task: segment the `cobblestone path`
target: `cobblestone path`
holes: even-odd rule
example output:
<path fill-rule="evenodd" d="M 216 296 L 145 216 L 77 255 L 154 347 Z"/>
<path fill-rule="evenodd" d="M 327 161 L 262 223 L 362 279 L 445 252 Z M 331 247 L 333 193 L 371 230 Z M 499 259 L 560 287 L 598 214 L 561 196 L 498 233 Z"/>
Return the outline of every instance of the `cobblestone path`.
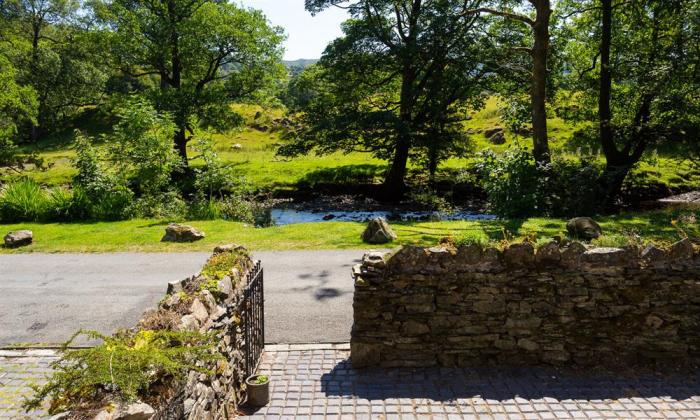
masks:
<path fill-rule="evenodd" d="M 54 350 L 36 350 L 12 351 L 0 350 L 0 419 L 35 419 L 46 417 L 43 411 L 25 412 L 21 406 L 26 397 L 31 396 L 33 392 L 30 386 L 43 384 L 47 375 L 51 372 L 50 363 L 58 358 Z"/>
<path fill-rule="evenodd" d="M 271 401 L 268 406 L 250 414 L 250 418 L 329 419 L 519 419 L 581 419 L 634 418 L 651 419 L 674 418 L 700 419 L 700 372 L 685 374 L 681 377 L 640 375 L 633 378 L 604 374 L 565 374 L 549 369 L 413 369 L 361 371 L 352 369 L 347 347 L 276 346 L 268 347 L 259 370 L 271 376 Z"/>
<path fill-rule="evenodd" d="M 442 369 L 352 370 L 347 345 L 284 345 L 267 347 L 259 371 L 271 376 L 271 402 L 267 407 L 246 413 L 253 419 L 418 419 L 604 419 L 612 418 L 633 419 L 700 419 L 700 372 L 688 372 L 680 376 L 643 374 L 631 376 L 591 373 L 564 373 L 549 369 Z M 35 419 L 45 417 L 43 412 L 25 413 L 21 407 L 24 397 L 31 395 L 30 385 L 43 383 L 51 362 L 56 359 L 56 353 L 50 350 L 0 351 L 0 419 Z"/>

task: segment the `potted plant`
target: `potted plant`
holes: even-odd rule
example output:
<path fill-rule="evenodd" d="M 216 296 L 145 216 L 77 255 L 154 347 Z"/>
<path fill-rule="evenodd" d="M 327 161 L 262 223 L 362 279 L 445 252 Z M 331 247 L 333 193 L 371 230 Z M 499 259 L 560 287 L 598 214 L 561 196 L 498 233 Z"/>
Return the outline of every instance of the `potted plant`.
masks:
<path fill-rule="evenodd" d="M 269 377 L 265 375 L 251 375 L 246 381 L 247 389 L 248 403 L 253 406 L 260 407 L 267 405 L 269 402 Z"/>

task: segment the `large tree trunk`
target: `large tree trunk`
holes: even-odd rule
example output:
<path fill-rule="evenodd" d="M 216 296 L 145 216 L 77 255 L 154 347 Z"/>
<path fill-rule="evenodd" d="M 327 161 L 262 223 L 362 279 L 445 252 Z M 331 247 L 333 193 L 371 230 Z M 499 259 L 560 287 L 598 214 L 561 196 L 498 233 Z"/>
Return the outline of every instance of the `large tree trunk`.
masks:
<path fill-rule="evenodd" d="M 187 143 L 188 141 L 186 133 L 186 128 L 179 128 L 175 134 L 175 147 L 183 162 L 183 164 L 186 168 L 188 166 L 187 147 Z"/>
<path fill-rule="evenodd" d="M 547 68 L 549 44 L 549 28 L 551 12 L 550 0 L 539 0 L 534 2 L 537 12 L 535 23 L 533 27 L 534 37 L 534 45 L 532 51 L 533 66 L 531 99 L 533 134 L 533 154 L 538 164 L 548 164 L 551 158 L 548 142 L 547 115 L 546 110 L 547 91 L 546 87 L 547 79 Z"/>
<path fill-rule="evenodd" d="M 407 188 L 405 182 L 405 178 L 407 170 L 407 164 L 410 147 L 410 137 L 406 135 L 401 135 L 397 141 L 394 157 L 389 171 L 386 176 L 383 186 L 383 193 L 382 198 L 388 201 L 397 201 L 401 199 L 405 193 Z"/>
<path fill-rule="evenodd" d="M 32 39 L 31 66 L 32 78 L 38 78 L 39 70 L 39 41 L 41 34 L 41 21 L 34 20 L 32 24 Z M 41 125 L 40 121 L 42 118 L 40 113 L 36 123 L 32 123 L 30 133 L 31 141 L 34 142 L 38 141 L 41 133 Z M 33 79 L 32 84 L 36 91 L 40 95 L 39 111 L 43 111 L 43 94 L 40 90 L 37 82 Z"/>
<path fill-rule="evenodd" d="M 610 66 L 610 56 L 612 32 L 612 0 L 601 0 L 602 16 L 601 27 L 600 58 L 601 62 L 599 96 L 599 133 L 602 150 L 606 158 L 606 166 L 599 179 L 600 191 L 600 203 L 607 207 L 611 207 L 620 191 L 625 178 L 630 168 L 624 161 L 615 143 L 613 129 L 611 124 L 612 114 L 611 108 L 612 74 Z"/>
<path fill-rule="evenodd" d="M 612 0 L 602 0 L 602 28 L 600 50 L 601 69 L 600 74 L 599 105 L 599 124 L 600 138 L 602 149 L 608 161 L 618 159 L 618 151 L 614 141 L 614 136 L 611 123 L 612 116 L 611 107 L 612 75 L 610 65 L 610 54 L 612 31 Z"/>
<path fill-rule="evenodd" d="M 414 66 L 413 57 L 403 57 L 403 66 L 400 99 L 400 107 L 399 116 L 401 123 L 397 137 L 393 160 L 389 171 L 386 176 L 383 186 L 383 199 L 390 201 L 398 201 L 403 197 L 407 189 L 405 182 L 408 158 L 412 142 L 414 99 L 414 86 L 417 76 Z M 405 41 L 409 50 L 415 45 L 417 20 L 421 9 L 421 0 L 414 0 L 411 9 L 411 16 L 408 21 L 408 35 Z"/>

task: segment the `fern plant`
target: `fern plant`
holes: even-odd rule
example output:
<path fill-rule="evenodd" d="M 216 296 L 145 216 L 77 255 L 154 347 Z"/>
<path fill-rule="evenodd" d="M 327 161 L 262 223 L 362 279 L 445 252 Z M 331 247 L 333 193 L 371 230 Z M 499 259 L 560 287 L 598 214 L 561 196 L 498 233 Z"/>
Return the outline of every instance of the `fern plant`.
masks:
<path fill-rule="evenodd" d="M 86 331 L 80 330 L 64 345 L 61 359 L 52 364 L 53 374 L 44 386 L 34 388 L 35 394 L 32 398 L 25 401 L 24 408 L 28 410 L 39 408 L 46 399 L 50 402 L 49 413 L 53 414 L 83 406 L 88 406 L 95 401 L 102 401 L 106 395 L 127 402 L 147 396 L 150 387 L 158 381 L 170 379 L 179 380 L 184 378 L 189 371 L 210 374 L 209 370 L 203 367 L 223 358 L 218 352 L 212 351 L 214 343 L 212 338 L 198 333 L 144 330 L 136 332 L 127 332 L 111 336 L 106 336 L 94 331 Z M 91 348 L 67 349 L 80 336 L 93 340 L 101 340 L 102 344 Z"/>

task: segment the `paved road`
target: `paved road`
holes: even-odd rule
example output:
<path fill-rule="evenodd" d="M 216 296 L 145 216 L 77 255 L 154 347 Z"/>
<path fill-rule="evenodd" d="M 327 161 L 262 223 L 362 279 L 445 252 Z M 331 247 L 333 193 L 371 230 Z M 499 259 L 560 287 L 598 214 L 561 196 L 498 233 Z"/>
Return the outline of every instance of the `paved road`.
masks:
<path fill-rule="evenodd" d="M 168 281 L 186 277 L 199 270 L 208 256 L 204 253 L 168 254 L 124 254 L 32 254 L 0 255 L 0 347 L 16 344 L 59 344 L 79 328 L 109 332 L 134 324 L 145 310 L 154 306 L 163 296 Z M 347 342 L 349 338 L 352 321 L 352 284 L 350 278 L 350 269 L 361 257 L 362 251 L 293 251 L 256 253 L 254 257 L 262 260 L 265 272 L 266 320 L 266 342 L 271 343 Z"/>

